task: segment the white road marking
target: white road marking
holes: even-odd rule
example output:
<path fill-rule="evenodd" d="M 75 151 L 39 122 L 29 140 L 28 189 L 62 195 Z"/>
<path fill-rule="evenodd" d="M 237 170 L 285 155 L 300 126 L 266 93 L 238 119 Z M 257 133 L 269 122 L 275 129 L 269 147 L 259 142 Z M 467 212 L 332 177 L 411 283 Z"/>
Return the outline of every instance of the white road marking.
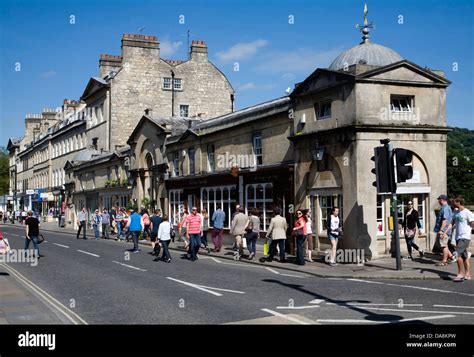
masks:
<path fill-rule="evenodd" d="M 440 319 L 451 318 L 456 316 L 453 315 L 441 315 L 437 316 L 433 316 L 421 317 L 405 319 L 389 321 L 378 321 L 359 319 L 319 319 L 315 321 L 325 323 L 340 323 L 344 324 L 348 323 L 367 324 L 394 324 L 403 322 L 416 321 L 420 321 Z"/>
<path fill-rule="evenodd" d="M 342 303 L 342 305 L 355 306 L 400 306 L 400 308 L 402 308 L 406 306 L 410 307 L 414 307 L 418 306 L 420 307 L 424 305 L 422 304 L 407 304 L 405 303 L 401 304 L 393 303 L 395 304 L 385 303 Z"/>
<path fill-rule="evenodd" d="M 100 257 L 99 255 L 92 253 L 80 250 L 76 250 L 79 252 L 90 255 L 96 257 Z"/>
<path fill-rule="evenodd" d="M 129 265 L 116 261 L 111 261 L 114 263 L 130 268 L 141 271 L 142 271 L 144 272 L 148 270 L 146 270 L 136 267 Z"/>
<path fill-rule="evenodd" d="M 317 305 L 312 305 L 308 306 L 278 306 L 275 308 L 280 309 L 297 309 L 295 310 L 304 309 L 318 308 L 321 306 Z"/>
<path fill-rule="evenodd" d="M 285 276 L 299 278 L 306 278 L 303 276 L 290 274 L 280 273 L 280 275 Z"/>
<path fill-rule="evenodd" d="M 87 325 L 86 321 L 73 311 L 68 308 L 59 301 L 36 285 L 14 269 L 6 264 L 3 266 L 14 276 L 19 280 L 26 286 L 37 294 L 43 299 L 55 308 L 70 320 L 74 324 L 83 324 Z"/>
<path fill-rule="evenodd" d="M 323 299 L 315 299 L 309 302 L 311 304 L 321 304 L 319 303 L 326 301 Z"/>
<path fill-rule="evenodd" d="M 277 271 L 271 268 L 267 267 L 265 269 L 275 274 L 279 275 L 281 274 Z"/>
<path fill-rule="evenodd" d="M 280 317 L 289 321 L 290 321 L 303 325 L 309 325 L 309 323 L 305 321 L 300 320 L 291 316 L 288 316 L 272 310 L 264 308 L 265 309 L 260 309 L 263 311 L 275 316 Z"/>
<path fill-rule="evenodd" d="M 464 306 L 448 305 L 434 305 L 432 306 L 437 307 L 454 308 L 461 308 L 470 309 L 474 309 L 474 306 Z"/>
<path fill-rule="evenodd" d="M 55 245 L 66 248 L 69 248 L 69 246 L 64 245 L 56 243 L 52 243 Z"/>
<path fill-rule="evenodd" d="M 474 315 L 474 312 L 463 312 L 445 311 L 441 311 L 421 310 L 408 310 L 400 308 L 399 309 L 381 308 L 362 306 L 354 306 L 369 310 L 390 311 L 403 312 L 424 313 L 434 313 L 439 314 L 443 313 L 446 314 L 467 315 Z"/>
<path fill-rule="evenodd" d="M 461 295 L 474 297 L 474 294 L 465 293 L 461 292 L 444 290 L 431 288 L 414 286 L 410 285 L 406 285 L 390 283 L 378 282 L 374 281 L 370 281 L 358 279 L 349 278 L 348 281 L 364 282 L 370 284 L 377 284 L 390 286 L 403 287 L 417 289 L 422 290 L 439 292 L 453 294 L 457 294 Z"/>
<path fill-rule="evenodd" d="M 212 257 L 210 257 L 212 260 L 218 263 L 223 263 L 221 261 L 216 258 Z"/>
<path fill-rule="evenodd" d="M 11 233 L 8 235 L 19 237 L 19 236 L 20 235 Z"/>
<path fill-rule="evenodd" d="M 180 283 L 197 289 L 211 294 L 217 296 L 221 296 L 223 295 L 212 290 L 222 291 L 235 293 L 240 294 L 245 294 L 245 292 L 227 289 L 218 288 L 205 286 L 187 282 L 173 278 L 169 277 L 166 278 Z"/>

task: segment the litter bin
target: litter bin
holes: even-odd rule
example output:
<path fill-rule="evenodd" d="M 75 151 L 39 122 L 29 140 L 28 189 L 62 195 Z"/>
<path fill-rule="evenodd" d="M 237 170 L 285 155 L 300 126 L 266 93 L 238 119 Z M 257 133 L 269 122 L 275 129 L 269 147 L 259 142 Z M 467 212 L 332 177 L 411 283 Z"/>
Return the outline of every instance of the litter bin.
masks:
<path fill-rule="evenodd" d="M 64 214 L 60 216 L 60 227 L 63 228 L 65 227 L 65 216 Z"/>

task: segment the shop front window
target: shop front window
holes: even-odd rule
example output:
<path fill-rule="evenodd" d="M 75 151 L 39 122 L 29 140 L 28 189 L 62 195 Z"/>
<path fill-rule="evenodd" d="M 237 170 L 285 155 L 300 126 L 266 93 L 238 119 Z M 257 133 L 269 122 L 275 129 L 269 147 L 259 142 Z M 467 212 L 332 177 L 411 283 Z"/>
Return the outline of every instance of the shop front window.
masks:
<path fill-rule="evenodd" d="M 377 236 L 381 236 L 385 235 L 385 196 L 383 195 L 377 195 L 377 208 L 376 206 L 377 212 Z"/>
<path fill-rule="evenodd" d="M 342 195 L 337 194 L 333 195 L 319 195 L 319 234 L 323 234 L 327 232 L 327 224 L 329 215 L 331 214 L 332 208 L 337 207 L 339 208 L 339 215 L 340 219 L 343 219 L 342 202 Z"/>
<path fill-rule="evenodd" d="M 273 198 L 273 187 L 272 183 L 261 183 L 257 184 L 252 184 L 246 185 L 245 194 L 246 192 L 245 205 L 247 215 L 253 207 L 259 210 L 261 221 L 261 227 L 260 227 L 263 231 L 267 231 L 270 221 L 273 216 L 274 203 Z"/>
<path fill-rule="evenodd" d="M 173 225 L 177 225 L 179 222 L 180 218 L 180 214 L 182 211 L 184 206 L 183 205 L 182 190 L 170 190 L 169 193 L 169 215 L 170 223 Z"/>
<path fill-rule="evenodd" d="M 226 215 L 225 219 L 224 228 L 230 228 L 232 212 L 232 207 L 235 206 L 237 192 L 236 191 L 235 186 L 217 186 L 213 187 L 209 187 L 201 188 L 201 210 L 205 208 L 208 212 L 211 218 L 216 209 L 219 204 Z"/>

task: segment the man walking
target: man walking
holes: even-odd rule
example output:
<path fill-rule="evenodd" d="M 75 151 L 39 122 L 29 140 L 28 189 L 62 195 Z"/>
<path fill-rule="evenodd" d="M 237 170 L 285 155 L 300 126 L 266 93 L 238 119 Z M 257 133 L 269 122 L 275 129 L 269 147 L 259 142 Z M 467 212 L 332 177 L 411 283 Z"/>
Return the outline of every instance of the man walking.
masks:
<path fill-rule="evenodd" d="M 247 226 L 249 218 L 244 213 L 244 209 L 241 207 L 239 207 L 238 212 L 234 217 L 232 221 L 230 233 L 233 235 L 235 240 L 234 257 L 235 260 L 239 260 L 243 255 L 243 251 L 242 238 L 245 233 L 245 229 Z"/>
<path fill-rule="evenodd" d="M 108 209 L 103 209 L 102 218 L 102 238 L 104 238 L 109 239 L 109 235 L 110 219 L 110 215 L 107 210 Z"/>
<path fill-rule="evenodd" d="M 281 208 L 274 208 L 275 216 L 271 219 L 270 224 L 266 236 L 268 238 L 272 238 L 269 250 L 269 256 L 265 261 L 272 262 L 275 254 L 277 245 L 279 245 L 280 259 L 281 264 L 286 262 L 285 255 L 285 244 L 287 236 L 286 234 L 287 228 L 287 222 L 285 218 L 281 216 Z"/>
<path fill-rule="evenodd" d="M 221 248 L 222 248 L 223 236 L 223 231 L 225 219 L 225 214 L 222 210 L 220 204 L 217 205 L 217 209 L 213 214 L 212 218 L 213 224 L 212 235 L 212 239 L 214 246 L 214 252 L 220 252 Z"/>
<path fill-rule="evenodd" d="M 123 233 L 122 226 L 124 218 L 124 213 L 122 208 L 119 208 L 118 212 L 116 214 L 114 219 L 116 226 L 116 235 L 115 239 L 116 241 L 120 239 Z"/>
<path fill-rule="evenodd" d="M 453 256 L 448 248 L 448 244 L 450 236 L 450 224 L 452 220 L 452 211 L 448 203 L 448 197 L 445 195 L 441 195 L 438 197 L 438 201 L 441 207 L 436 220 L 434 231 L 437 235 L 440 245 L 443 250 L 443 258 L 441 262 L 436 264 L 438 266 L 446 266 L 448 263 L 448 258 L 452 260 Z"/>
<path fill-rule="evenodd" d="M 25 249 L 26 252 L 29 248 L 30 241 L 34 242 L 33 243 L 35 253 L 33 254 L 39 259 L 41 256 L 39 250 L 38 238 L 39 236 L 39 222 L 37 218 L 33 216 L 33 212 L 29 211 L 26 218 L 24 223 L 26 226 L 26 232 Z"/>
<path fill-rule="evenodd" d="M 140 232 L 144 230 L 144 224 L 141 215 L 136 212 L 132 209 L 130 209 L 130 215 L 127 223 L 130 231 L 131 232 L 133 236 L 134 246 L 130 251 L 134 253 L 138 253 L 140 251 L 138 247 L 138 243 L 140 234 Z"/>
<path fill-rule="evenodd" d="M 78 223 L 78 229 L 76 238 L 79 239 L 79 237 L 82 229 L 83 235 L 83 239 L 87 239 L 86 236 L 86 227 L 87 219 L 86 208 L 84 207 L 83 206 L 81 210 L 78 214 L 77 225 Z"/>
<path fill-rule="evenodd" d="M 151 217 L 150 222 L 151 220 L 150 227 L 151 232 L 150 236 L 152 244 L 152 249 L 154 252 L 155 245 L 160 243 L 157 241 L 159 228 L 162 222 L 163 222 L 163 218 L 161 216 L 161 211 L 160 209 L 156 209 L 153 216 Z M 169 236 L 169 231 L 168 234 Z"/>
<path fill-rule="evenodd" d="M 459 196 L 454 199 L 454 204 L 458 209 L 453 218 L 453 227 L 455 230 L 456 249 L 453 254 L 457 261 L 458 272 L 453 281 L 456 282 L 461 282 L 465 280 L 471 280 L 470 267 L 470 252 L 468 251 L 471 240 L 471 232 L 474 227 L 474 215 L 471 211 L 464 207 L 465 202 L 463 197 Z"/>
<path fill-rule="evenodd" d="M 197 208 L 192 206 L 192 213 L 187 217 L 185 222 L 186 228 L 186 234 L 187 238 L 190 243 L 189 246 L 188 253 L 190 257 L 190 260 L 194 262 L 197 258 L 197 253 L 201 244 L 202 228 L 202 220 L 201 216 L 197 214 Z"/>

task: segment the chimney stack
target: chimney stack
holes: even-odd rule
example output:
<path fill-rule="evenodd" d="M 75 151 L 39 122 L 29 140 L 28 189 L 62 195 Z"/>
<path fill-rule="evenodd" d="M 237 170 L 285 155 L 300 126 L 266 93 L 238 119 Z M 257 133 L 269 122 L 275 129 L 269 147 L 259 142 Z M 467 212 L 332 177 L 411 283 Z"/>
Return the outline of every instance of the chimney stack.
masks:
<path fill-rule="evenodd" d="M 112 71 L 118 71 L 120 68 L 122 64 L 122 57 L 117 55 L 101 54 L 100 56 L 99 65 L 100 73 L 99 73 L 101 78 L 103 78 L 107 75 Z"/>
<path fill-rule="evenodd" d="M 133 61 L 133 58 L 142 57 L 148 57 L 150 56 L 158 60 L 160 59 L 159 42 L 157 36 L 152 36 L 133 34 L 124 33 L 122 39 L 122 58 L 123 62 Z"/>
<path fill-rule="evenodd" d="M 194 60 L 202 60 L 207 61 L 208 57 L 208 48 L 206 42 L 201 40 L 193 40 L 191 46 L 191 59 Z"/>

